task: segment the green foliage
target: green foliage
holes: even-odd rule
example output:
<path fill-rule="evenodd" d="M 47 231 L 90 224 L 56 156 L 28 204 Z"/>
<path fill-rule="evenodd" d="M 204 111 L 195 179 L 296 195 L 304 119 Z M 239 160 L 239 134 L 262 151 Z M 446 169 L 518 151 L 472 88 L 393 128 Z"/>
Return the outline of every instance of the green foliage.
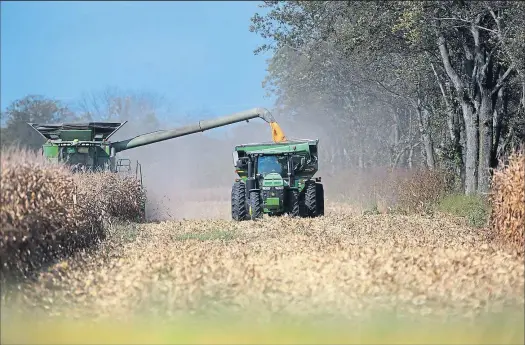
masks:
<path fill-rule="evenodd" d="M 471 226 L 480 228 L 486 225 L 490 212 L 489 206 L 486 200 L 480 196 L 472 196 L 456 194 L 446 196 L 439 201 L 436 206 L 437 210 L 446 213 L 466 219 Z"/>

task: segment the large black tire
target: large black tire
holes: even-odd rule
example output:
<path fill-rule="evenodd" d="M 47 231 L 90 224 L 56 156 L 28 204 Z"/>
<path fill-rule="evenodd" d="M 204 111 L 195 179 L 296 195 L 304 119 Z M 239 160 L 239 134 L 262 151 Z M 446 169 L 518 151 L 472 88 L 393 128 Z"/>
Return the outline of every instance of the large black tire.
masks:
<path fill-rule="evenodd" d="M 263 213 L 262 202 L 261 196 L 259 191 L 252 191 L 250 192 L 249 205 L 249 216 L 251 220 L 254 220 L 262 217 Z"/>
<path fill-rule="evenodd" d="M 288 195 L 287 212 L 289 216 L 294 217 L 300 217 L 299 191 L 297 189 L 292 189 L 288 191 Z"/>
<path fill-rule="evenodd" d="M 246 198 L 246 188 L 244 182 L 239 181 L 234 183 L 232 187 L 231 198 L 231 207 L 232 219 L 239 221 L 247 220 L 248 216 Z"/>
<path fill-rule="evenodd" d="M 324 188 L 322 184 L 320 183 L 316 183 L 316 187 L 317 207 L 317 216 L 324 216 L 324 211 L 325 213 L 324 206 Z"/>
<path fill-rule="evenodd" d="M 308 217 L 308 211 L 305 204 L 305 193 L 300 193 L 299 196 L 299 211 L 300 217 Z"/>
<path fill-rule="evenodd" d="M 306 216 L 309 217 L 317 217 L 318 213 L 318 209 L 317 202 L 318 201 L 317 194 L 317 190 L 316 183 L 313 181 L 309 181 L 306 183 L 305 190 L 305 200 Z"/>

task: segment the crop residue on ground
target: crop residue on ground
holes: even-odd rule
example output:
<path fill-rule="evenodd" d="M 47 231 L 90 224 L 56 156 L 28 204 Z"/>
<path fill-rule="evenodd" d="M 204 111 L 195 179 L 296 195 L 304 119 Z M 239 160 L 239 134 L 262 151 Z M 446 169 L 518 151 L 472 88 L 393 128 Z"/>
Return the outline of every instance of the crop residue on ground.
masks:
<path fill-rule="evenodd" d="M 80 254 L 50 268 L 35 280 L 18 286 L 21 293 L 13 293 L 3 302 L 40 308 L 52 315 L 70 314 L 75 316 L 110 317 L 123 318 L 138 313 L 171 316 L 202 310 L 215 312 L 242 310 L 256 306 L 259 313 L 284 313 L 292 315 L 307 315 L 318 312 L 355 316 L 380 310 L 409 315 L 459 315 L 472 316 L 488 311 L 500 311 L 510 306 L 524 307 L 524 278 L 522 258 L 514 253 L 491 243 L 489 237 L 478 229 L 469 228 L 458 221 L 440 217 L 377 215 L 342 215 L 328 211 L 327 216 L 317 219 L 266 218 L 261 221 L 240 223 L 223 220 L 187 220 L 114 226 L 107 241 L 94 253 Z"/>

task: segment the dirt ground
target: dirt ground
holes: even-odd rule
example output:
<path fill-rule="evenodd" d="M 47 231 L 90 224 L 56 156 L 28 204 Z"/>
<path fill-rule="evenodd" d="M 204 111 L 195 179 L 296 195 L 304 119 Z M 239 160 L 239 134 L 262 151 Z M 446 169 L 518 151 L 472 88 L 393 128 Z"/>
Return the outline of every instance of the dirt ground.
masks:
<path fill-rule="evenodd" d="M 255 310 L 258 318 L 277 312 L 295 315 L 311 315 L 315 314 L 357 316 L 374 311 L 394 312 L 401 315 L 473 316 L 482 312 L 524 307 L 524 280 L 523 259 L 491 242 L 484 230 L 470 228 L 461 221 L 441 215 L 430 216 L 362 215 L 350 206 L 328 203 L 326 216 L 316 219 L 265 218 L 260 221 L 233 222 L 229 218 L 229 203 L 222 201 L 200 202 L 195 214 L 209 219 L 185 219 L 153 222 L 146 224 L 114 224 L 108 240 L 94 252 L 82 254 L 53 266 L 34 280 L 19 286 L 16 293 L 4 293 L 3 305 L 24 306 L 54 315 L 126 318 L 138 312 L 166 316 L 203 310 L 220 313 L 225 310 Z"/>

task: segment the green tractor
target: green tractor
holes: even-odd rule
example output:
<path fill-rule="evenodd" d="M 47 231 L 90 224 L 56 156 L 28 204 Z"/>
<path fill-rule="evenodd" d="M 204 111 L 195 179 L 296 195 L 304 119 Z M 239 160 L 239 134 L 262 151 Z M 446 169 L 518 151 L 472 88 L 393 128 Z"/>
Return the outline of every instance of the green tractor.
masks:
<path fill-rule="evenodd" d="M 292 217 L 318 217 L 324 215 L 324 190 L 320 177 L 312 178 L 318 170 L 318 139 L 315 140 L 296 140 L 277 143 L 263 143 L 240 145 L 236 146 L 233 155 L 234 164 L 236 168 L 236 173 L 239 177 L 232 186 L 231 197 L 231 208 L 232 218 L 237 221 L 260 219 L 265 214 L 276 216 L 287 214 Z"/>

